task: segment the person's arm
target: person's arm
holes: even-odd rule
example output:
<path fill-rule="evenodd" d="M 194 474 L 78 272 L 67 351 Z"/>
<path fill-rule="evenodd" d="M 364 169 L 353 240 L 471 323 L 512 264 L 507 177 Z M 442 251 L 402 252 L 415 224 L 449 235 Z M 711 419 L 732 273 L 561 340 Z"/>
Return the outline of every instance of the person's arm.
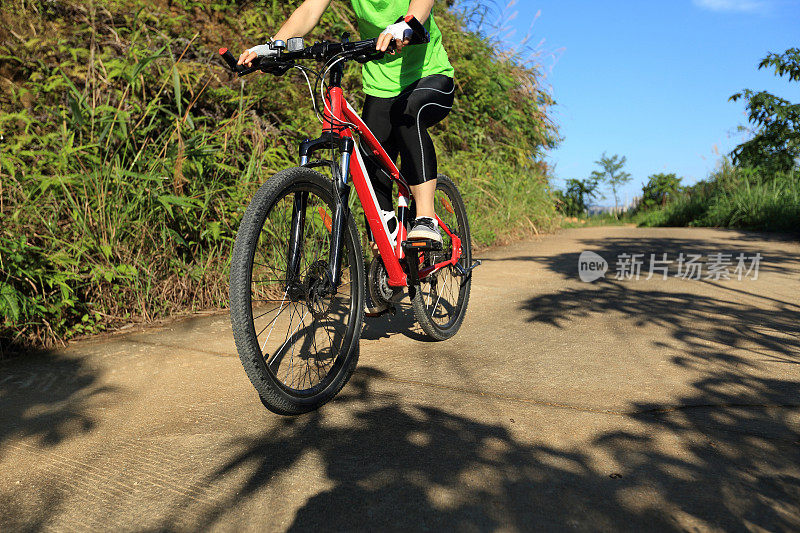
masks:
<path fill-rule="evenodd" d="M 400 38 L 406 30 L 410 31 L 411 29 L 405 21 L 388 26 L 379 37 L 376 45 L 376 49 L 386 51 L 391 40 L 395 40 L 398 52 L 409 42 L 409 38 Z M 421 24 L 425 24 L 430 17 L 434 4 L 434 0 L 411 0 L 406 16 L 414 16 Z"/>
<path fill-rule="evenodd" d="M 332 0 L 305 0 L 292 14 L 275 35 L 272 40 L 281 40 L 286 41 L 293 37 L 303 37 L 307 34 L 316 26 Z M 245 64 L 248 68 L 252 66 L 252 62 L 259 54 L 251 49 L 243 52 L 238 61 L 238 65 Z"/>
<path fill-rule="evenodd" d="M 407 14 L 415 17 L 421 24 L 425 24 L 430 16 L 434 5 L 434 0 L 411 0 Z"/>

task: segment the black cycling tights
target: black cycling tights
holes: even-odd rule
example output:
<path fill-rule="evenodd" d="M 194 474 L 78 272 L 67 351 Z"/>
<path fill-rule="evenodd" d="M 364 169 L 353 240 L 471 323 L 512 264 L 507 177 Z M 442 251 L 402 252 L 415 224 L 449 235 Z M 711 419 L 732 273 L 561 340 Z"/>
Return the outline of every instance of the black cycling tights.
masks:
<path fill-rule="evenodd" d="M 362 118 L 394 162 L 400 154 L 401 162 L 400 172 L 410 185 L 418 185 L 437 177 L 437 161 L 433 143 L 427 129 L 444 119 L 449 113 L 454 101 L 454 78 L 438 74 L 425 77 L 408 86 L 399 95 L 388 98 L 382 98 L 366 95 Z M 370 157 L 366 159 L 366 163 L 380 207 L 385 211 L 392 210 L 392 181 L 381 173 L 377 173 Z"/>

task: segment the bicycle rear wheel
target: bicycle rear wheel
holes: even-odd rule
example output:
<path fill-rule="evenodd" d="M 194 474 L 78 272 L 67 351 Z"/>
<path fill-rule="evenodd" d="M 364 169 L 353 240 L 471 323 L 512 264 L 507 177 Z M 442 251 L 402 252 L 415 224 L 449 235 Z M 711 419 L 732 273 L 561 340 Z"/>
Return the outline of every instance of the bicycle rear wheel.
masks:
<path fill-rule="evenodd" d="M 471 274 L 461 278 L 454 266 L 448 266 L 423 278 L 417 286 L 409 288 L 415 317 L 425 333 L 436 341 L 448 340 L 459 330 L 466 313 L 471 287 Z M 470 267 L 472 259 L 471 237 L 466 210 L 462 197 L 452 180 L 443 174 L 438 174 L 434 203 L 437 214 L 442 221 L 461 241 L 461 253 L 458 262 L 465 270 Z M 447 260 L 452 256 L 453 245 L 452 238 L 442 229 L 443 247 L 442 252 L 426 252 L 421 268 Z"/>
<path fill-rule="evenodd" d="M 317 408 L 334 397 L 347 382 L 357 363 L 364 304 L 364 268 L 360 244 L 352 216 L 345 222 L 340 285 L 331 289 L 328 265 L 331 249 L 331 227 L 336 205 L 331 181 L 318 172 L 305 168 L 291 168 L 276 174 L 259 189 L 247 209 L 238 231 L 231 263 L 230 296 L 232 329 L 240 359 L 250 380 L 267 408 L 279 414 L 300 414 Z M 295 253 L 290 253 L 293 242 Z"/>

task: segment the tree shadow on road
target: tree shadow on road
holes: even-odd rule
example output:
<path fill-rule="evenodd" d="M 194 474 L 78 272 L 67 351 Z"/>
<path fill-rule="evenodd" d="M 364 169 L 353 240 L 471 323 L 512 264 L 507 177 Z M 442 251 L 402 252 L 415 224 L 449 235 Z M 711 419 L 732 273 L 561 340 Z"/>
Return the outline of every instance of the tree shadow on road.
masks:
<path fill-rule="evenodd" d="M 748 282 L 719 284 L 708 280 L 683 282 L 712 285 L 713 296 L 693 291 L 689 284 L 684 291 L 660 285 L 660 281 L 641 282 L 606 279 L 595 283 L 568 286 L 556 293 L 531 297 L 522 305 L 530 321 L 567 330 L 574 322 L 611 317 L 634 327 L 655 326 L 667 334 L 652 342 L 655 349 L 672 351 L 672 364 L 694 372 L 693 393 L 674 398 L 669 406 L 637 401 L 630 407 L 629 416 L 651 429 L 642 436 L 622 431 L 610 432 L 593 443 L 606 451 L 638 479 L 639 485 L 654 488 L 665 505 L 678 515 L 692 517 L 700 527 L 711 525 L 737 529 L 758 527 L 770 530 L 792 530 L 800 527 L 800 376 L 800 310 L 794 290 L 788 286 L 784 297 L 769 297 L 749 290 Z M 621 253 L 678 251 L 709 254 L 702 242 L 676 239 L 648 239 L 640 241 L 611 238 L 593 248 L 606 258 Z M 769 249 L 767 270 L 793 275 L 800 270 L 800 256 Z M 577 277 L 577 253 L 537 258 L 562 275 Z M 682 442 L 682 453 L 672 456 L 658 451 L 656 434 L 674 435 Z M 715 504 L 728 515 L 722 522 L 712 510 Z M 746 243 L 745 247 L 754 253 L 758 248 Z M 700 494 L 690 486 L 703 486 Z"/>
<path fill-rule="evenodd" d="M 565 523 L 593 530 L 599 525 L 611 528 L 618 518 L 633 528 L 667 527 L 664 517 L 621 509 L 611 510 L 603 494 L 611 494 L 620 481 L 594 469 L 583 453 L 521 442 L 504 424 L 481 422 L 437 407 L 404 402 L 390 393 L 373 394 L 371 384 L 383 377 L 381 371 L 361 368 L 333 406 L 300 418 L 284 419 L 278 428 L 256 437 L 238 439 L 229 444 L 235 454 L 206 480 L 207 493 L 229 495 L 210 508 L 193 507 L 189 500 L 174 505 L 178 511 L 164 522 L 165 529 L 203 529 L 225 521 L 225 514 L 256 498 L 277 512 L 299 506 L 290 524 L 277 524 L 275 516 L 249 517 L 267 529 L 352 531 L 473 530 L 556 528 Z M 319 471 L 301 471 L 309 456 L 321 459 Z M 332 409 L 348 411 L 348 420 L 329 420 L 327 415 Z M 280 481 L 285 474 L 292 476 L 292 482 Z"/>
<path fill-rule="evenodd" d="M 287 420 L 278 428 L 230 443 L 237 452 L 205 481 L 209 491 L 225 490 L 227 495 L 218 506 L 192 510 L 188 524 L 205 528 L 221 520 L 229 510 L 251 500 L 265 501 L 278 510 L 299 506 L 287 529 L 385 530 L 454 529 L 465 530 L 532 529 L 625 530 L 745 529 L 794 530 L 800 528 L 800 373 L 800 308 L 791 296 L 772 298 L 749 293 L 745 284 L 720 286 L 710 297 L 653 283 L 635 285 L 610 279 L 593 284 L 569 285 L 558 293 L 532 296 L 521 307 L 528 321 L 565 329 L 577 320 L 612 315 L 637 327 L 653 325 L 666 333 L 653 341 L 653 348 L 673 352 L 671 364 L 694 372 L 687 391 L 665 405 L 633 401 L 622 415 L 581 414 L 616 418 L 620 423 L 587 439 L 558 444 L 535 435 L 524 440 L 505 419 L 473 419 L 447 404 L 418 404 L 387 393 L 374 394 L 371 386 L 385 378 L 378 370 L 361 369 L 332 406 L 302 418 Z M 754 240 L 715 251 L 702 248 L 708 243 L 672 238 L 640 240 L 614 239 L 584 245 L 609 256 L 619 253 L 668 253 L 762 252 L 768 259 L 765 270 L 790 274 L 800 267 L 797 255 L 773 249 L 763 252 Z M 577 253 L 509 260 L 537 260 L 566 277 L 577 277 Z M 537 416 L 510 402 L 500 407 L 512 417 Z M 318 458 L 318 470 L 301 477 L 299 466 L 311 456 Z M 186 522 L 188 514 L 177 514 L 167 523 Z M 275 480 L 292 478 L 289 490 Z"/>
<path fill-rule="evenodd" d="M 599 242 L 588 239 L 580 241 L 585 247 L 598 253 L 608 261 L 611 270 L 605 278 L 591 284 L 582 284 L 531 298 L 522 307 L 529 312 L 529 321 L 546 323 L 565 328 L 574 319 L 613 314 L 638 326 L 655 325 L 666 331 L 678 343 L 677 347 L 684 355 L 676 356 L 675 365 L 723 361 L 745 365 L 764 360 L 800 363 L 800 303 L 797 298 L 800 282 L 795 278 L 800 272 L 800 255 L 792 250 L 768 249 L 752 243 L 718 246 L 699 240 L 668 238 L 633 239 L 612 237 Z M 788 274 L 779 297 L 760 294 L 753 279 L 734 280 L 723 282 L 711 279 L 687 280 L 673 280 L 685 285 L 664 286 L 660 273 L 655 273 L 654 279 L 646 280 L 648 272 L 643 269 L 641 280 L 616 280 L 614 274 L 614 259 L 623 253 L 655 254 L 659 256 L 664 253 L 675 260 L 678 253 L 704 255 L 717 252 L 752 255 L 760 252 L 765 258 L 761 264 L 759 276 L 767 272 Z M 578 252 L 530 258 L 566 278 L 578 279 Z M 676 275 L 674 264 L 669 272 L 672 277 Z M 693 289 L 702 286 L 702 292 Z"/>
<path fill-rule="evenodd" d="M 95 417 L 89 413 L 92 408 L 100 406 L 118 391 L 112 387 L 100 385 L 97 371 L 89 367 L 82 359 L 54 354 L 43 353 L 20 356 L 0 363 L 0 446 L 12 439 L 35 438 L 38 446 L 42 448 L 52 447 L 67 439 L 93 430 L 96 424 Z"/>
<path fill-rule="evenodd" d="M 6 480 L 17 479 L 16 483 L 0 487 L 0 522 L 8 531 L 37 531 L 42 529 L 58 511 L 66 498 L 57 484 L 46 485 L 33 492 L 29 490 L 31 472 L 12 472 L 13 463 L 2 463 L 12 449 L 21 447 L 28 456 L 32 451 L 47 452 L 62 442 L 93 431 L 98 422 L 92 411 L 110 401 L 118 392 L 115 388 L 99 385 L 99 374 L 81 359 L 47 353 L 29 354 L 0 362 L 0 462 L 7 475 Z M 26 486 L 27 493 L 20 490 L 20 486 Z"/>
<path fill-rule="evenodd" d="M 363 369 L 333 406 L 300 418 L 283 420 L 279 427 L 257 436 L 231 441 L 232 456 L 205 480 L 206 493 L 223 496 L 210 508 L 183 501 L 175 504 L 176 513 L 164 522 L 165 529 L 202 529 L 236 520 L 227 513 L 253 503 L 266 514 L 246 517 L 249 524 L 263 524 L 264 529 L 313 530 L 532 530 L 679 530 L 714 527 L 730 530 L 760 527 L 775 531 L 800 528 L 800 477 L 796 427 L 792 421 L 798 412 L 779 405 L 800 392 L 797 382 L 751 378 L 732 391 L 723 386 L 733 378 L 720 371 L 697 383 L 697 394 L 678 399 L 674 407 L 636 405 L 630 414 L 620 418 L 623 429 L 601 432 L 584 445 L 543 443 L 543 436 L 523 441 L 506 421 L 482 421 L 454 413 L 455 409 L 412 403 L 385 392 L 373 393 L 370 386 L 384 377 L 377 370 Z M 511 404 L 508 413 L 521 419 L 526 413 Z M 285 523 L 275 516 L 296 508 Z M 348 412 L 346 417 L 330 417 L 333 409 Z M 597 460 L 599 456 L 610 457 L 615 467 Z"/>

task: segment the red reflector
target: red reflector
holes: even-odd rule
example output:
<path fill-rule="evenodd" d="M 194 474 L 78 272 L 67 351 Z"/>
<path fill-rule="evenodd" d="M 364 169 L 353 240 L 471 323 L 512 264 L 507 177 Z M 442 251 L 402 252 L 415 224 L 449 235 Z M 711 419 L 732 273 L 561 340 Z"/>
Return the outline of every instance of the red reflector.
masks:
<path fill-rule="evenodd" d="M 332 222 L 331 218 L 327 213 L 324 208 L 320 206 L 318 209 L 320 215 L 326 228 L 329 233 L 332 231 Z"/>
<path fill-rule="evenodd" d="M 223 55 L 229 50 L 226 48 L 220 48 L 219 50 L 219 54 L 222 55 Z"/>

